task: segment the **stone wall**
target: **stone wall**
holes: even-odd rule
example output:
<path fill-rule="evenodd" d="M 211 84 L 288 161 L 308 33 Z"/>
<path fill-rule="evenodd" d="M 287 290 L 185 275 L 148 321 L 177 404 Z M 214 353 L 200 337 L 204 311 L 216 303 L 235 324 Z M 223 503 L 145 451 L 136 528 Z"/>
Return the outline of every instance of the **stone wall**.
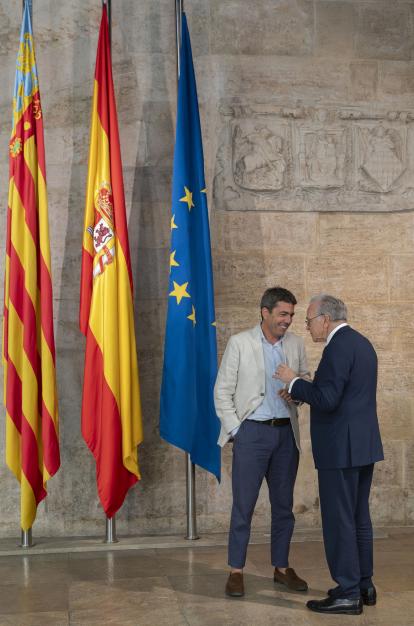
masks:
<path fill-rule="evenodd" d="M 377 466 L 372 498 L 373 518 L 378 525 L 414 523 L 414 396 L 413 385 L 414 357 L 414 80 L 413 45 L 414 1 L 316 0 L 186 0 L 198 85 L 210 206 L 220 356 L 230 334 L 255 324 L 259 318 L 258 303 L 265 288 L 278 283 L 294 291 L 299 301 L 293 330 L 305 337 L 304 318 L 308 297 L 323 290 L 339 295 L 349 304 L 351 323 L 374 342 L 380 362 L 379 412 L 387 461 Z M 145 441 L 140 450 L 143 481 L 131 490 L 118 517 L 119 533 L 181 533 L 185 526 L 185 474 L 183 454 L 158 439 L 158 407 L 168 273 L 170 191 L 175 117 L 175 29 L 173 1 L 113 0 L 113 68 L 117 99 L 135 287 L 137 337 L 144 415 Z M 40 505 L 35 528 L 36 535 L 103 534 L 103 515 L 96 496 L 94 465 L 80 434 L 80 407 L 84 343 L 77 326 L 81 243 L 93 72 L 101 7 L 98 0 L 63 2 L 33 0 L 35 40 L 44 116 L 50 216 L 61 437 L 62 468 L 49 483 L 49 497 Z M 20 4 L 0 0 L 0 160 L 1 218 L 5 224 L 8 170 L 7 153 L 15 62 L 20 24 Z M 223 479 L 220 487 L 203 472 L 197 472 L 199 527 L 202 532 L 227 529 L 229 514 L 231 449 L 223 451 Z M 301 418 L 304 451 L 297 481 L 295 508 L 298 527 L 317 527 L 320 523 L 315 475 L 310 450 L 307 412 Z M 0 472 L 1 536 L 16 534 L 19 526 L 19 488 L 3 462 Z M 254 519 L 256 528 L 268 528 L 269 515 L 266 491 L 262 493 Z M 316 367 L 321 349 L 306 339 L 312 370 Z M 4 426 L 0 430 L 0 448 L 4 449 Z M 4 250 L 4 227 L 1 231 L 0 251 Z"/>

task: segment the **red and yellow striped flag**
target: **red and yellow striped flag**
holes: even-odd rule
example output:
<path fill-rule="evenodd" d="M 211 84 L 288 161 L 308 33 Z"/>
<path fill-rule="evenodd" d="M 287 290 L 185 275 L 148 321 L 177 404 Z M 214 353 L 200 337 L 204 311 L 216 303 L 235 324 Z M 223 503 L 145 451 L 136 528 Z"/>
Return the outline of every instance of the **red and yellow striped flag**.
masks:
<path fill-rule="evenodd" d="M 28 531 L 35 519 L 38 503 L 46 496 L 45 483 L 59 469 L 58 416 L 56 385 L 51 271 L 42 112 L 29 8 L 26 1 L 24 9 L 17 62 L 13 108 L 13 126 L 10 144 L 10 168 L 5 271 L 5 294 L 3 328 L 4 398 L 6 409 L 6 462 L 21 484 L 21 528 Z"/>
<path fill-rule="evenodd" d="M 142 442 L 142 422 L 134 321 L 132 277 L 124 195 L 119 137 L 112 75 L 107 10 L 103 4 L 95 74 L 83 242 L 80 307 L 80 327 L 87 339 L 86 345 L 82 413 L 82 434 L 96 461 L 97 484 L 99 496 L 107 517 L 112 517 L 121 506 L 128 490 L 140 477 L 137 446 Z"/>

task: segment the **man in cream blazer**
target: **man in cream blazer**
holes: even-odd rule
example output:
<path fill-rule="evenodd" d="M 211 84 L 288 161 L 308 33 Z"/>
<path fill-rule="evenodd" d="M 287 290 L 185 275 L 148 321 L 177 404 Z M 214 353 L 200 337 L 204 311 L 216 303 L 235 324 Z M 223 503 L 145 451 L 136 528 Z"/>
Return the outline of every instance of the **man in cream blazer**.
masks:
<path fill-rule="evenodd" d="M 298 577 L 288 562 L 289 547 L 294 526 L 293 503 L 293 492 L 298 466 L 300 446 L 297 405 L 292 402 L 287 402 L 278 394 L 285 386 L 273 377 L 279 364 L 286 364 L 301 377 L 310 379 L 303 339 L 287 331 L 293 319 L 296 298 L 289 290 L 275 286 L 264 293 L 260 304 L 262 323 L 252 329 L 231 336 L 221 362 L 214 391 L 216 412 L 221 422 L 221 430 L 218 442 L 220 447 L 233 440 L 232 488 L 233 498 L 229 538 L 228 559 L 231 570 L 226 586 L 226 594 L 233 597 L 244 596 L 243 571 L 250 534 L 252 516 L 263 479 L 267 481 L 271 506 L 271 560 L 274 567 L 274 581 L 297 591 L 307 591 L 307 583 Z"/>

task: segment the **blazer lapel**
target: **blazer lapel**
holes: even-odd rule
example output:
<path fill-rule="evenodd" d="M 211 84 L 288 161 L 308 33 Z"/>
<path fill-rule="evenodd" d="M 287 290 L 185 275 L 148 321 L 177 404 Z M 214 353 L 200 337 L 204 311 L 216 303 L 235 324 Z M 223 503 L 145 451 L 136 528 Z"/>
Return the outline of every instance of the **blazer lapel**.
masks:
<path fill-rule="evenodd" d="M 286 362 L 286 364 L 290 367 L 292 363 L 293 358 L 292 343 L 290 340 L 290 338 L 289 334 L 286 334 L 283 339 L 282 341 L 283 351 L 285 356 Z"/>
<path fill-rule="evenodd" d="M 259 375 L 264 375 L 265 366 L 264 365 L 264 361 L 262 341 L 261 330 L 260 325 L 258 325 L 252 329 L 252 348 L 257 365 L 259 373 Z"/>

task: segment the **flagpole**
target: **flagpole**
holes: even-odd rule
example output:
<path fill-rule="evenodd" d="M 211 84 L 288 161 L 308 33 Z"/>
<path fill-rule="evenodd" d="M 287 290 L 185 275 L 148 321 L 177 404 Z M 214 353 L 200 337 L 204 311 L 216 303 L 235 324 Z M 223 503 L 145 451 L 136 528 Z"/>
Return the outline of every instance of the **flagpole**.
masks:
<path fill-rule="evenodd" d="M 26 530 L 21 529 L 21 539 L 20 548 L 27 549 L 33 547 L 32 529 L 31 527 Z M 32 22 L 33 11 L 32 13 L 32 0 L 22 0 L 22 13 L 24 12 L 26 1 L 28 4 L 29 11 L 30 13 L 30 18 Z"/>
<path fill-rule="evenodd" d="M 186 477 L 186 504 L 187 530 L 185 539 L 192 540 L 196 540 L 200 538 L 197 532 L 196 507 L 195 474 L 195 466 L 191 461 L 189 453 L 185 453 Z M 177 83 L 177 89 L 180 75 L 180 59 L 182 14 L 184 9 L 183 4 L 183 0 L 174 0 L 175 4 L 176 30 L 176 46 L 177 54 L 176 61 Z"/>
<path fill-rule="evenodd" d="M 116 522 L 115 515 L 114 515 L 110 518 L 106 517 L 106 528 L 104 544 L 110 544 L 117 543 L 120 541 L 117 539 L 116 530 Z"/>
<path fill-rule="evenodd" d="M 20 547 L 25 549 L 33 547 L 32 532 L 32 528 L 27 529 L 29 530 L 21 530 L 21 540 Z"/>
<path fill-rule="evenodd" d="M 119 543 L 116 533 L 116 518 L 115 514 L 110 518 L 106 517 L 105 532 L 105 536 L 104 543 L 108 544 Z M 102 0 L 102 6 L 106 5 L 107 10 L 109 33 L 109 44 L 111 47 L 111 18 L 112 14 L 111 9 L 111 0 Z"/>
<path fill-rule="evenodd" d="M 174 0 L 175 4 L 176 29 L 176 46 L 177 56 L 176 60 L 177 76 L 177 85 L 180 74 L 180 56 L 181 40 L 181 36 L 182 14 L 184 9 L 183 6 L 183 0 Z"/>
<path fill-rule="evenodd" d="M 111 7 L 111 0 L 102 0 L 102 5 L 106 5 L 107 9 L 108 20 L 109 30 L 109 43 L 111 46 L 111 14 L 112 16 Z"/>

